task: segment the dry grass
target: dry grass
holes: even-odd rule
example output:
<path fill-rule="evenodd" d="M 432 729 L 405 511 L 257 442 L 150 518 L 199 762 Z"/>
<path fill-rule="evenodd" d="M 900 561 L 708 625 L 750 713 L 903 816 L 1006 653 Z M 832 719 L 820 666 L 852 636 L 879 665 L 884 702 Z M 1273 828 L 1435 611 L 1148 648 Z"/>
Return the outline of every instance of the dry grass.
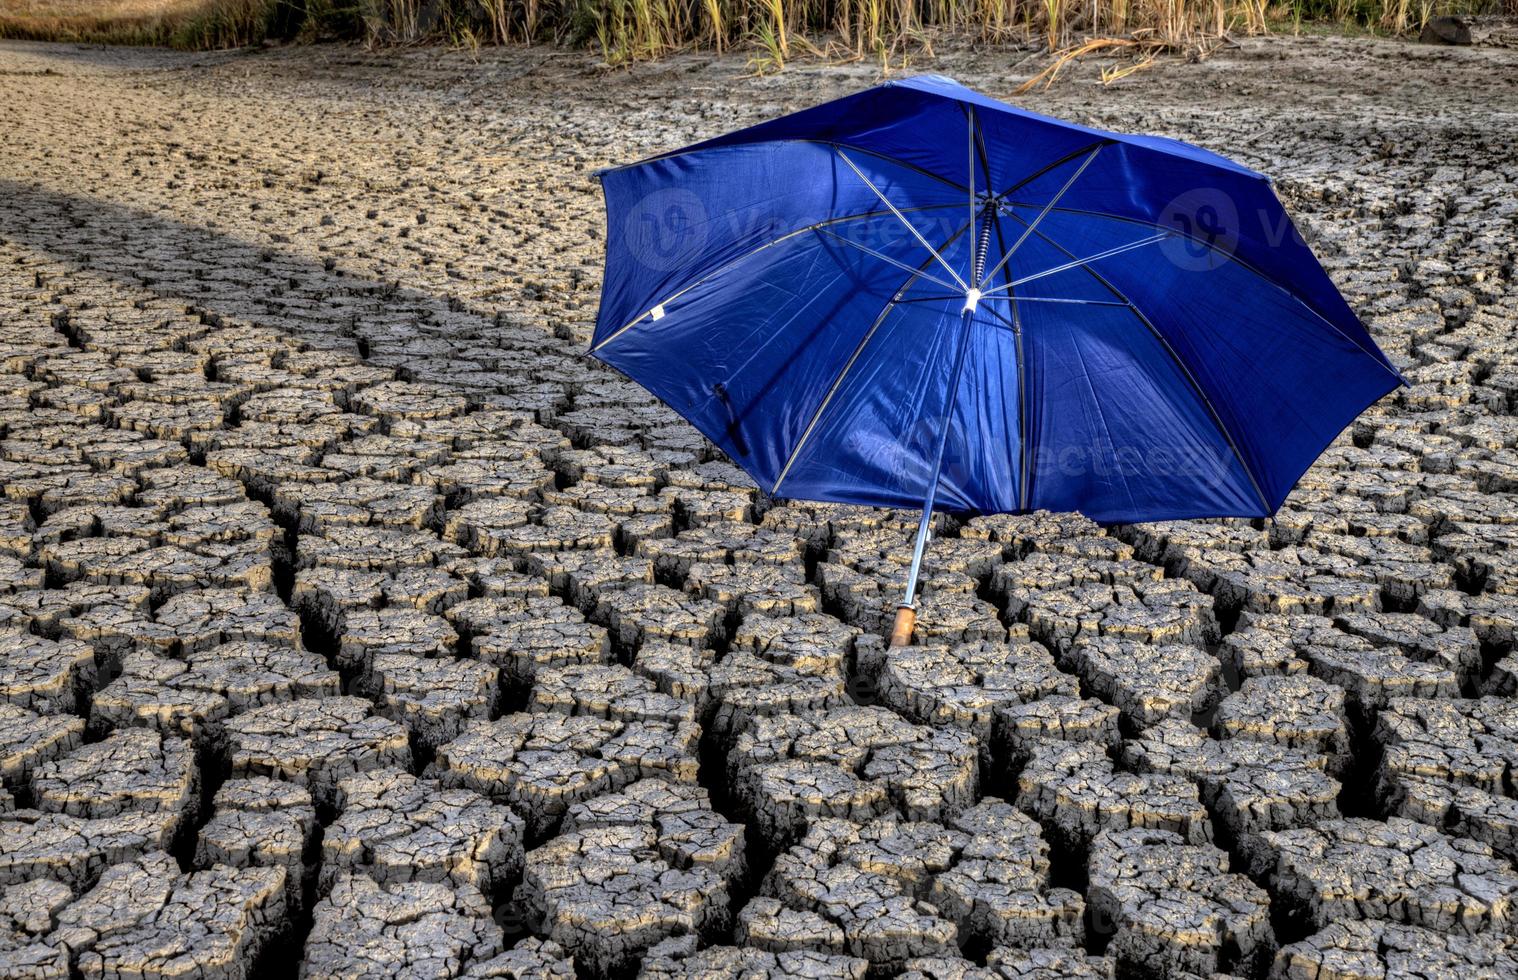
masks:
<path fill-rule="evenodd" d="M 953 38 L 995 43 L 1040 44 L 1052 52 L 1065 52 L 1073 38 L 1102 37 L 1110 53 L 1116 39 L 1144 38 L 1143 47 L 1176 50 L 1194 46 L 1197 39 L 1230 31 L 1263 31 L 1263 0 L 913 0 L 650 0 L 601 0 L 579 4 L 578 10 L 594 24 L 593 40 L 610 64 L 652 58 L 686 47 L 749 48 L 757 71 L 777 70 L 798 53 L 840 59 L 870 59 L 897 65 L 908 53 L 930 53 L 934 38 Z M 525 23 L 518 22 L 516 35 L 526 37 Z"/>
<path fill-rule="evenodd" d="M 98 43 L 167 45 L 188 48 L 237 47 L 259 43 L 267 36 L 281 0 L 0 0 L 0 37 L 39 40 L 56 40 Z"/>
<path fill-rule="evenodd" d="M 1415 32 L 1435 13 L 1484 7 L 1518 9 L 1518 0 L 1288 0 L 1284 6 L 1267 10 L 1267 0 L 0 0 L 0 37 L 158 43 L 195 48 L 242 46 L 268 38 L 345 38 L 385 44 L 437 39 L 473 48 L 481 43 L 548 42 L 597 47 L 610 65 L 657 58 L 681 49 L 748 50 L 756 71 L 778 70 L 795 57 L 879 61 L 884 67 L 899 66 L 912 56 L 931 53 L 934 38 L 1041 46 L 1056 57 L 1034 84 L 1051 83 L 1072 61 L 1089 54 L 1130 60 L 1103 72 L 1112 82 L 1169 55 L 1202 56 L 1230 35 L 1266 32 L 1269 20 L 1329 22 L 1399 32 Z"/>
<path fill-rule="evenodd" d="M 105 21 L 111 22 L 142 21 L 171 18 L 197 6 L 199 0 L 0 0 L 0 16 L 77 23 Z"/>
<path fill-rule="evenodd" d="M 129 43 L 149 43 L 166 38 L 172 27 L 183 22 L 202 5 L 203 0 L 0 0 L 0 35 L 25 38 L 118 41 Z"/>

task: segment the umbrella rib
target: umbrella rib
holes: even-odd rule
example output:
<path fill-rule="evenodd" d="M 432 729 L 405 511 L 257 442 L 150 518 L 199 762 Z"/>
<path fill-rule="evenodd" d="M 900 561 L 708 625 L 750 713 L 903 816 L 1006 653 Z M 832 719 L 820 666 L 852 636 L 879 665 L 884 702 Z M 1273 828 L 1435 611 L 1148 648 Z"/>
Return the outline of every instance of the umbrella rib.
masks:
<path fill-rule="evenodd" d="M 824 228 L 817 228 L 818 233 L 828 236 L 844 244 L 857 249 L 882 261 L 915 275 L 920 275 L 930 281 L 947 289 L 954 289 L 953 285 L 939 278 L 930 275 L 905 263 L 901 262 L 860 243 L 848 239 Z"/>
<path fill-rule="evenodd" d="M 996 301 L 1011 303 L 1039 302 L 1046 303 L 1117 307 L 1128 305 L 1117 301 L 1106 301 L 1056 297 L 1037 297 L 1004 295 L 999 293 L 984 294 L 980 298 L 981 302 Z M 957 295 L 936 295 L 903 299 L 901 303 L 910 303 L 940 301 L 963 301 L 964 297 Z"/>
<path fill-rule="evenodd" d="M 891 164 L 937 181 L 956 190 L 964 190 L 963 186 L 958 183 L 924 168 L 885 154 L 855 145 L 823 140 L 810 140 L 802 139 L 796 141 L 801 142 L 815 143 L 829 147 L 837 151 L 846 146 L 849 150 L 877 158 Z"/>
<path fill-rule="evenodd" d="M 1020 332 L 1020 328 L 1011 320 L 1003 314 L 998 312 L 993 308 L 987 306 L 986 312 L 999 320 L 1015 333 Z"/>
<path fill-rule="evenodd" d="M 970 287 L 965 282 L 941 255 L 922 235 L 917 229 L 852 160 L 836 145 L 833 150 L 911 233 L 914 237 L 950 275 L 961 288 L 968 291 Z"/>
<path fill-rule="evenodd" d="M 1100 260 L 1174 237 L 1166 232 L 1144 239 L 1119 246 L 1056 266 L 1009 282 L 990 291 L 993 297 L 988 297 L 983 293 L 983 298 L 993 298 L 1000 291 L 1050 276 Z M 1040 234 L 1041 238 L 1049 241 L 1046 235 Z M 1072 254 L 1061 248 L 1067 255 Z"/>
<path fill-rule="evenodd" d="M 1115 142 L 1111 139 L 1103 139 L 1076 149 L 1048 164 L 1012 185 L 996 196 L 1003 198 L 1021 189 L 1040 177 L 1056 169 L 1064 164 L 1085 154 L 1091 153 L 1105 145 Z"/>
<path fill-rule="evenodd" d="M 813 414 L 801 436 L 771 488 L 771 494 L 778 494 L 779 489 L 803 449 L 807 444 L 814 429 L 839 388 L 895 304 L 889 302 L 884 308 L 856 347 Z"/>
<path fill-rule="evenodd" d="M 1282 285 L 1251 264 L 1221 249 L 1214 245 L 1175 229 L 1166 229 L 1174 236 L 1206 248 L 1250 273 L 1269 285 L 1284 293 L 1330 327 L 1343 338 L 1395 377 L 1404 387 L 1408 383 L 1402 375 L 1365 347 L 1291 290 Z M 1088 215 L 1116 221 L 1163 229 L 1162 225 L 1150 221 L 1086 209 L 1066 208 L 1056 208 L 1063 213 Z M 1008 201 L 1012 206 L 1037 207 L 1036 204 Z"/>
<path fill-rule="evenodd" d="M 904 282 L 895 295 L 884 307 L 840 371 L 810 419 L 771 488 L 771 494 L 777 494 L 782 483 L 797 460 L 822 416 L 854 365 L 890 312 L 895 308 L 902 293 L 914 283 L 917 277 L 925 274 L 919 269 L 914 271 L 913 276 Z M 974 222 L 968 222 L 946 240 L 945 245 L 954 243 Z M 927 266 L 929 260 L 924 260 L 923 267 Z"/>
<path fill-rule="evenodd" d="M 847 215 L 828 219 L 793 231 L 772 240 L 763 243 L 725 263 L 721 266 L 666 297 L 656 305 L 661 306 L 675 300 L 719 275 L 730 270 L 739 263 L 769 248 L 806 233 L 833 225 L 887 215 L 887 211 L 876 210 L 855 215 Z M 648 311 L 644 311 L 590 349 L 589 353 L 593 354 L 635 326 L 649 315 Z M 957 204 L 919 205 L 908 210 L 919 211 L 958 208 Z"/>
<path fill-rule="evenodd" d="M 973 225 L 977 217 L 975 194 L 976 140 L 974 107 L 968 104 L 960 103 L 965 109 L 967 122 L 968 162 L 968 189 L 969 221 Z M 979 286 L 978 280 L 974 285 Z"/>
<path fill-rule="evenodd" d="M 1190 369 L 1179 356 L 1165 337 L 1131 300 L 1114 284 L 1094 269 L 1083 263 L 1076 263 L 1112 294 L 1117 297 L 1162 346 L 1171 360 L 1182 373 L 1196 396 L 1206 409 L 1213 424 L 1224 438 L 1238 463 L 1245 473 L 1266 515 L 1273 511 L 1255 475 L 1211 400 Z M 1052 247 L 1065 254 L 1073 256 L 1072 252 L 1055 242 L 1045 232 L 1038 232 L 1039 237 Z M 1023 222 L 1022 218 L 1014 214 L 1013 219 Z"/>
<path fill-rule="evenodd" d="M 1024 397 L 1024 371 L 1023 358 L 1024 342 L 1019 322 L 1009 318 L 1000 313 L 993 307 L 987 305 L 986 311 L 1007 325 L 1012 331 L 1016 350 L 1018 375 L 1017 379 L 1019 454 L 1019 465 L 1018 510 L 1026 510 L 1026 489 L 1027 483 L 1024 478 L 1029 461 L 1026 451 L 1027 447 L 1023 401 Z M 1009 307 L 1009 312 L 1017 318 L 1017 308 L 1015 304 Z"/>
<path fill-rule="evenodd" d="M 984 278 L 988 279 L 1005 266 L 1029 236 L 1033 234 L 1038 225 L 1057 204 L 1083 173 L 1100 152 L 1105 143 L 1098 143 L 1091 147 L 1080 165 L 1022 234 L 1004 254 L 1000 260 Z"/>

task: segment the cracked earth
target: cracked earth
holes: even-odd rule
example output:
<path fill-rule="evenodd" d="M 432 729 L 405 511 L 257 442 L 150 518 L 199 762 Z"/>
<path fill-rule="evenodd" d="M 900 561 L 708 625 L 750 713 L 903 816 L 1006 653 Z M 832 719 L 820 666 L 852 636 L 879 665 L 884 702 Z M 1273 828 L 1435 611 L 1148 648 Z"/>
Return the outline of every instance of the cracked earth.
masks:
<path fill-rule="evenodd" d="M 691 55 L 608 74 L 588 56 L 531 47 L 462 54 L 319 47 L 224 55 L 0 44 L 0 976 L 26 978 L 907 976 L 935 980 L 1092 977 L 1490 978 L 1518 976 L 1518 419 L 1518 289 L 1518 51 L 1490 44 L 1455 50 L 1381 40 L 1278 37 L 1102 86 L 1083 72 L 1024 104 L 1086 123 L 1191 139 L 1266 172 L 1354 308 L 1411 382 L 1358 420 L 1308 473 L 1276 519 L 1101 528 L 1075 515 L 986 516 L 950 525 L 929 547 L 917 646 L 884 646 L 916 514 L 772 500 L 651 396 L 582 355 L 596 311 L 603 218 L 592 172 L 867 86 L 868 67 L 801 67 L 754 79 L 741 61 Z M 1017 84 L 1010 54 L 948 52 L 931 67 L 1001 97 Z"/>

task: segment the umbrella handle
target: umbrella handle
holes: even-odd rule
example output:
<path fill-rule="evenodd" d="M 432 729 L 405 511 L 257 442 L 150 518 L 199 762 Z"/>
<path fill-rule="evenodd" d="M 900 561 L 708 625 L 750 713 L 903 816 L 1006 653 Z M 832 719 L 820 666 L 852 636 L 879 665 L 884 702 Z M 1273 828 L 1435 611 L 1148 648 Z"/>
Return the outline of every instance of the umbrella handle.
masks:
<path fill-rule="evenodd" d="M 902 605 L 897 608 L 894 624 L 890 638 L 890 647 L 904 647 L 910 645 L 915 626 L 916 616 L 915 609 L 909 605 Z"/>

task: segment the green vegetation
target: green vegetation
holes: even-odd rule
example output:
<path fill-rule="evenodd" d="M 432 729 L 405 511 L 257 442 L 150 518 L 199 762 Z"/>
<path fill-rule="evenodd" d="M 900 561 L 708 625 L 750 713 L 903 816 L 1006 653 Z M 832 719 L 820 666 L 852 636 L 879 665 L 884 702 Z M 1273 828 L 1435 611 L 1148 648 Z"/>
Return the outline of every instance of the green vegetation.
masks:
<path fill-rule="evenodd" d="M 1130 47 L 1140 60 L 1166 50 L 1197 50 L 1228 33 L 1261 33 L 1281 24 L 1323 23 L 1391 32 L 1417 31 L 1435 13 L 1518 10 L 1518 0 L 1291 0 L 1283 6 L 1267 6 L 1268 0 L 871 0 L 117 0 L 105 3 L 76 0 L 0 0 L 0 37 L 165 45 L 193 49 L 240 47 L 271 40 L 348 39 L 380 44 L 438 41 L 468 46 L 521 42 L 593 47 L 611 64 L 657 58 L 679 50 L 748 50 L 758 71 L 779 69 L 794 57 L 878 60 L 889 65 L 946 37 L 992 43 L 1035 42 L 1061 53 Z"/>

